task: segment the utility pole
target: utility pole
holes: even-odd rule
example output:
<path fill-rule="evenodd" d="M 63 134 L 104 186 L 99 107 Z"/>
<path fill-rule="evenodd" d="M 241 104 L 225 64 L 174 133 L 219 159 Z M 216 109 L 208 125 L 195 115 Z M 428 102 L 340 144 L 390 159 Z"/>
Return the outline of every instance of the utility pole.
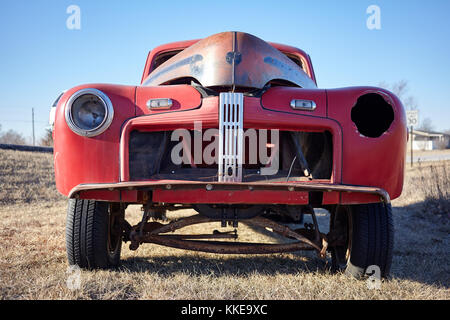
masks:
<path fill-rule="evenodd" d="M 33 146 L 35 146 L 35 133 L 34 118 L 34 108 L 32 108 L 32 132 Z"/>
<path fill-rule="evenodd" d="M 414 140 L 413 136 L 414 137 L 413 131 L 413 127 L 411 124 L 411 139 L 410 137 L 411 141 L 411 167 L 413 167 L 413 138 Z"/>

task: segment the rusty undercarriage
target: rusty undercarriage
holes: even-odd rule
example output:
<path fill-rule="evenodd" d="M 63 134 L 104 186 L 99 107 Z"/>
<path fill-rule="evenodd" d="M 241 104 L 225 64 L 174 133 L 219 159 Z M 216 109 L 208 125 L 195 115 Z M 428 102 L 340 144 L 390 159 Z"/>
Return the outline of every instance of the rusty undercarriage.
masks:
<path fill-rule="evenodd" d="M 347 238 L 346 231 L 337 224 L 327 235 L 320 232 L 315 213 L 311 206 L 303 206 L 301 214 L 311 215 L 313 223 L 305 223 L 303 228 L 293 230 L 287 226 L 262 216 L 257 216 L 247 219 L 233 220 L 217 219 L 198 214 L 185 217 L 166 223 L 158 222 L 165 210 L 176 210 L 180 208 L 163 208 L 144 206 L 142 221 L 132 227 L 124 218 L 124 207 L 120 205 L 111 211 L 113 220 L 111 227 L 110 236 L 130 243 L 130 250 L 137 250 L 142 243 L 151 243 L 180 249 L 225 254 L 264 254 L 299 251 L 304 250 L 315 250 L 320 258 L 326 258 L 327 247 L 343 245 Z M 238 237 L 237 228 L 240 222 L 255 227 L 261 228 L 286 238 L 286 243 L 261 243 L 237 242 Z M 170 234 L 175 231 L 190 226 L 213 222 L 219 222 L 221 227 L 233 226 L 235 230 L 223 232 L 215 230 L 210 234 Z"/>

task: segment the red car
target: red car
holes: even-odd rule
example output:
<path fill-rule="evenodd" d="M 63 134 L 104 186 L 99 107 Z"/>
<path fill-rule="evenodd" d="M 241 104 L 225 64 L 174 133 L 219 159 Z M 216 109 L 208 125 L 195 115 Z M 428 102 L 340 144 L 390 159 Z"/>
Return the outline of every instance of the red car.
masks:
<path fill-rule="evenodd" d="M 152 243 L 183 249 L 229 254 L 247 253 L 252 254 L 315 250 L 322 259 L 330 255 L 334 268 L 358 276 L 377 267 L 383 277 L 389 273 L 393 247 L 393 229 L 390 199 L 398 197 L 402 191 L 407 133 L 404 108 L 397 97 L 384 89 L 372 87 L 353 87 L 334 89 L 318 89 L 310 55 L 294 47 L 264 41 L 250 34 L 238 32 L 224 32 L 204 39 L 171 43 L 157 47 L 148 54 L 140 86 L 86 84 L 65 91 L 54 105 L 54 161 L 57 190 L 69 198 L 66 232 L 68 263 L 85 268 L 106 268 L 119 264 L 122 241 L 128 242 L 134 251 L 141 243 Z M 240 222 L 268 229 L 289 239 L 282 243 L 249 243 L 236 241 L 238 230 L 196 234 L 171 233 L 185 226 L 213 221 L 237 228 Z M 126 220 L 126 207 L 131 204 L 143 205 L 143 220 L 133 227 Z M 326 208 L 331 215 L 328 233 L 321 233 L 313 208 Z M 193 208 L 198 214 L 169 222 L 163 218 L 173 210 Z M 282 222 L 301 222 L 304 213 L 312 216 L 311 223 L 295 231 Z"/>

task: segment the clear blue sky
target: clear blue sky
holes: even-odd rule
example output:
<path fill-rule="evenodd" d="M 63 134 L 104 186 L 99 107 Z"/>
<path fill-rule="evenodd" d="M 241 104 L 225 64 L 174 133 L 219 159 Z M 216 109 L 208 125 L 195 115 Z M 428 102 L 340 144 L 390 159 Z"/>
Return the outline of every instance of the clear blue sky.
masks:
<path fill-rule="evenodd" d="M 383 1 L 379 0 L 339 1 L 174 1 L 144 1 L 26 0 L 1 0 L 0 5 L 0 122 L 3 131 L 13 129 L 31 137 L 31 108 L 35 107 L 36 131 L 38 137 L 42 136 L 47 123 L 49 106 L 61 91 L 82 83 L 100 82 L 123 84 L 138 84 L 148 51 L 158 45 L 168 42 L 205 37 L 218 32 L 233 30 L 251 33 L 265 40 L 292 45 L 303 49 L 311 55 L 320 87 L 327 88 L 357 85 L 376 85 L 382 82 L 392 83 L 407 79 L 409 86 L 409 94 L 414 96 L 418 103 L 421 119 L 429 117 L 437 130 L 450 129 L 450 1 Z M 381 8 L 381 30 L 370 30 L 366 28 L 367 7 L 374 4 Z M 70 30 L 66 27 L 67 7 L 74 4 L 81 8 L 81 30 Z"/>

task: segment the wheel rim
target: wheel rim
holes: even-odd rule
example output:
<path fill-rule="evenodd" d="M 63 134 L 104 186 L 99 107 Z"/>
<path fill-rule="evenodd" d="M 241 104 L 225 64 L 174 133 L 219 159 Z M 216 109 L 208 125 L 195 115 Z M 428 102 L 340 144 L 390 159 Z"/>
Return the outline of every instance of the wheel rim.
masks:
<path fill-rule="evenodd" d="M 335 246 L 331 247 L 332 260 L 334 268 L 340 270 L 344 270 L 350 260 L 352 245 L 352 217 L 350 209 L 346 206 L 338 206 L 335 211 L 331 216 L 330 226 L 330 230 L 333 228 L 341 228 L 345 234 L 345 245 Z"/>
<path fill-rule="evenodd" d="M 108 253 L 111 255 L 115 254 L 121 244 L 122 239 L 121 226 L 120 211 L 113 211 L 110 204 L 108 215 L 109 216 L 108 223 L 108 238 L 107 245 Z"/>

